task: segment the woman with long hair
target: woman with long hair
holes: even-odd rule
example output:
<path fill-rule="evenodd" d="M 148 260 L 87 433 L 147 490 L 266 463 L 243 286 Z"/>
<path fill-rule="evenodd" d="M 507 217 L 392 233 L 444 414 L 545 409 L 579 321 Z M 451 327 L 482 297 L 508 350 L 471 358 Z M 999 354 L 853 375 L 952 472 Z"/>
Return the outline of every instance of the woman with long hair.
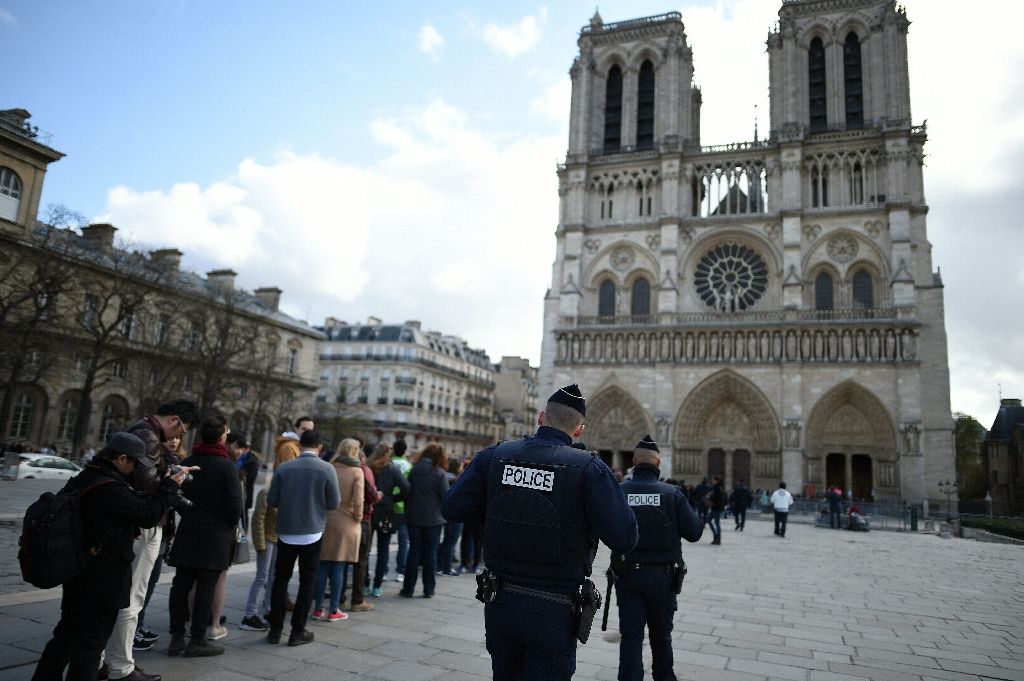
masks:
<path fill-rule="evenodd" d="M 441 514 L 441 503 L 449 485 L 446 473 L 448 461 L 443 449 L 438 443 L 430 443 L 422 450 L 412 468 L 409 475 L 410 491 L 406 507 L 406 518 L 410 539 L 409 552 L 401 596 L 411 598 L 414 594 L 419 568 L 423 567 L 423 597 L 430 598 L 434 595 L 436 578 L 435 572 L 438 546 L 444 519 Z"/>
<path fill-rule="evenodd" d="M 314 620 L 333 622 L 347 619 L 347 614 L 342 612 L 339 607 L 344 588 L 343 574 L 347 564 L 358 563 L 361 526 L 364 501 L 364 478 L 358 456 L 359 444 L 356 439 L 346 438 L 340 442 L 330 462 L 335 467 L 342 503 L 336 508 L 328 512 L 322 540 L 320 560 L 314 588 Z M 331 587 L 330 602 L 327 611 L 323 607 L 324 595 L 328 579 Z"/>
<path fill-rule="evenodd" d="M 409 483 L 399 468 L 392 460 L 392 445 L 382 442 L 376 445 L 372 454 L 368 461 L 368 465 L 373 472 L 378 490 L 383 494 L 374 511 L 374 526 L 377 544 L 377 559 L 371 595 L 380 598 L 382 591 L 382 585 L 388 570 L 389 550 L 391 537 L 397 529 L 394 507 L 395 502 L 409 493 Z"/>

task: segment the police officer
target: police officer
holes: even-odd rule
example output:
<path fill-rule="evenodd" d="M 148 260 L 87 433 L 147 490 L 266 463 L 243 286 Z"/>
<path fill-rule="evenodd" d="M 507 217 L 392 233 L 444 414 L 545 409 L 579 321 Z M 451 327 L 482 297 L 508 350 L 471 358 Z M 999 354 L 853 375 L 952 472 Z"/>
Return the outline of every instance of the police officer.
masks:
<path fill-rule="evenodd" d="M 67 679 L 95 679 L 104 647 L 113 630 L 119 611 L 128 605 L 132 577 L 133 543 L 141 528 L 152 528 L 160 522 L 188 469 L 160 478 L 154 494 L 142 494 L 131 487 L 130 480 L 146 480 L 139 472 L 154 466 L 141 439 L 129 433 L 119 433 L 112 436 L 108 443 L 78 475 L 67 483 L 67 487 L 79 493 L 84 540 L 93 554 L 82 573 L 64 584 L 61 606 L 61 618 L 43 652 L 32 677 L 32 681 L 57 681 L 65 677 L 64 671 L 67 666 Z M 159 680 L 159 675 L 146 675 L 137 665 L 128 677 L 133 680 L 145 678 Z"/>
<path fill-rule="evenodd" d="M 671 635 L 677 603 L 676 596 L 681 585 L 683 565 L 680 537 L 696 543 L 702 536 L 703 524 L 680 490 L 659 480 L 660 455 L 657 444 L 647 435 L 636 445 L 632 479 L 623 483 L 622 488 L 639 524 L 639 540 L 634 550 L 627 552 L 612 552 L 612 568 L 617 576 L 616 588 L 621 636 L 618 681 L 640 681 L 643 677 L 642 649 L 645 625 L 649 628 L 653 662 L 652 667 L 654 681 L 674 681 Z"/>
<path fill-rule="evenodd" d="M 576 668 L 575 601 L 589 574 L 599 539 L 618 553 L 629 553 L 637 541 L 637 523 L 611 470 L 599 457 L 572 441 L 582 435 L 586 404 L 575 383 L 553 393 L 538 417 L 537 434 L 520 440 L 499 443 L 481 451 L 447 493 L 441 511 L 448 522 L 476 522 L 484 525 L 484 559 L 487 569 L 478 579 L 482 601 L 492 592 L 493 599 L 485 605 L 486 647 L 491 656 L 494 680 L 570 680 Z"/>

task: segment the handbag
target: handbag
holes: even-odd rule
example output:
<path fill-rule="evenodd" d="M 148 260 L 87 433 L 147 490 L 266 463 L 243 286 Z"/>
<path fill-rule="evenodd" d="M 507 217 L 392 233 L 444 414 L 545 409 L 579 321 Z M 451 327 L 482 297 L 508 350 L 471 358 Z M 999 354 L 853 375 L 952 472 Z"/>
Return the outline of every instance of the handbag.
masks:
<path fill-rule="evenodd" d="M 250 546 L 247 535 L 241 527 L 236 527 L 236 539 L 234 547 L 232 564 L 243 564 L 249 562 L 251 558 Z"/>
<path fill-rule="evenodd" d="M 397 533 L 397 521 L 392 504 L 381 506 L 379 503 L 374 510 L 372 521 L 373 530 L 385 535 L 391 535 Z"/>

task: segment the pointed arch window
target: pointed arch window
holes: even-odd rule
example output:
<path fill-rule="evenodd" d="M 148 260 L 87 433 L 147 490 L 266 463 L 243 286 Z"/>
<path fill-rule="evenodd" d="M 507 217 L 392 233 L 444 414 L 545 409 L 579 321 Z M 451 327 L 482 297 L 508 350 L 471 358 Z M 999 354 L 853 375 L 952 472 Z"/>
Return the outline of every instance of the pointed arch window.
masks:
<path fill-rule="evenodd" d="M 826 82 L 826 75 L 825 52 L 823 41 L 816 37 L 810 43 L 808 58 L 809 127 L 811 133 L 824 131 L 827 127 Z"/>
<path fill-rule="evenodd" d="M 608 153 L 618 151 L 621 146 L 622 98 L 622 87 L 623 81 L 621 68 L 617 65 L 613 65 L 609 70 L 606 83 L 604 142 L 604 151 Z"/>
<path fill-rule="evenodd" d="M 654 147 L 655 86 L 655 78 L 654 67 L 650 60 L 645 60 L 641 66 L 639 73 L 637 107 L 637 149 L 649 149 Z"/>
<path fill-rule="evenodd" d="M 645 316 L 650 315 L 650 306 L 651 288 L 650 283 L 646 278 L 640 277 L 633 283 L 631 294 L 631 315 L 636 316 Z"/>
<path fill-rule="evenodd" d="M 598 311 L 598 315 L 602 317 L 613 317 L 615 314 L 615 285 L 613 281 L 609 279 L 605 279 L 600 285 L 599 290 Z"/>
<path fill-rule="evenodd" d="M 821 272 L 816 276 L 814 285 L 815 303 L 815 309 L 820 310 L 834 310 L 834 288 L 832 276 L 826 272 Z"/>
<path fill-rule="evenodd" d="M 846 124 L 846 129 L 862 129 L 864 125 L 863 86 L 861 44 L 860 39 L 856 33 L 852 31 L 847 34 L 843 48 L 844 62 L 845 106 Z"/>
<path fill-rule="evenodd" d="M 870 273 L 864 270 L 859 270 L 853 275 L 852 282 L 852 299 L 854 309 L 869 309 L 874 307 L 873 286 L 873 281 Z"/>

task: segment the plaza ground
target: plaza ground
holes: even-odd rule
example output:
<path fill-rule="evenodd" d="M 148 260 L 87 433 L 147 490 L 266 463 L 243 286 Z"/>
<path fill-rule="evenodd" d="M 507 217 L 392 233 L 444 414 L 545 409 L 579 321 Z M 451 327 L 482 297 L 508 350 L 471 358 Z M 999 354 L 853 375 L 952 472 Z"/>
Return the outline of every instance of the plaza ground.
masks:
<path fill-rule="evenodd" d="M 893 681 L 991 679 L 1024 681 L 1024 547 L 897 532 L 851 533 L 792 523 L 785 539 L 774 537 L 770 522 L 750 520 L 744 533 L 733 532 L 731 521 L 723 524 L 723 545 L 711 547 L 709 534 L 698 544 L 683 547 L 689 570 L 674 623 L 675 672 L 680 679 L 753 681 L 771 679 L 852 681 L 862 679 Z M 490 679 L 490 661 L 484 648 L 483 607 L 473 597 L 475 583 L 471 576 L 438 577 L 437 596 L 431 600 L 397 598 L 398 584 L 389 580 L 373 612 L 351 613 L 348 621 L 332 624 L 310 623 L 317 641 L 297 648 L 268 645 L 261 634 L 237 628 L 254 565 L 234 566 L 229 573 L 227 653 L 217 658 L 189 659 L 166 657 L 167 598 L 172 570 L 164 574 L 147 616 L 150 626 L 163 634 L 155 649 L 137 654 L 137 664 L 167 680 L 228 681 L 259 679 L 306 681 L 358 679 L 402 681 Z M 59 615 L 60 590 L 38 591 L 20 582 L 14 557 L 18 532 L 14 518 L 42 489 L 59 487 L 59 482 L 0 482 L 0 681 L 27 681 Z M 607 634 L 596 624 L 589 644 L 579 646 L 576 679 L 615 680 L 619 653 L 613 632 L 618 618 L 613 606 Z M 601 591 L 609 553 L 603 547 L 595 571 Z"/>

